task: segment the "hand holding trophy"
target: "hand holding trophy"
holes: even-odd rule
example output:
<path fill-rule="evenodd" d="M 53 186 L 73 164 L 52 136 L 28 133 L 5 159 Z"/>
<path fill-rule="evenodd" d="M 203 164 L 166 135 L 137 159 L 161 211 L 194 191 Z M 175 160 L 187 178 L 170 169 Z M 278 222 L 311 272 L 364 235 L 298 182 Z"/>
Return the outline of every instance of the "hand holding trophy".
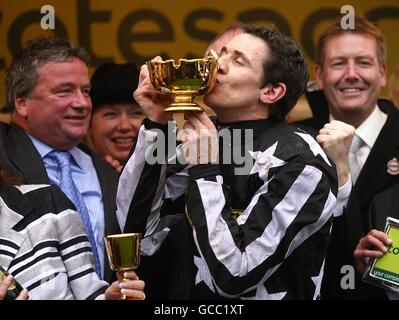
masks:
<path fill-rule="evenodd" d="M 111 235 L 104 237 L 105 244 L 108 257 L 111 269 L 118 272 L 121 271 L 126 271 L 133 270 L 139 267 L 140 263 L 140 251 L 141 233 L 126 233 L 124 234 L 119 234 Z M 122 300 L 131 300 L 125 296 L 127 295 L 122 295 Z M 127 281 L 127 279 L 123 279 L 123 281 Z"/>

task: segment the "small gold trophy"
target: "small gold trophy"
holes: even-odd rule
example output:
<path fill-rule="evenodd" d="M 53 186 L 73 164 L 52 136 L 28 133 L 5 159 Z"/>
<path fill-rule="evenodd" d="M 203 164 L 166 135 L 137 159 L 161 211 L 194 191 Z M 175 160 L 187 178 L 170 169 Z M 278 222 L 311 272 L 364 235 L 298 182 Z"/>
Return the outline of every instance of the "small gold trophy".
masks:
<path fill-rule="evenodd" d="M 202 111 L 202 107 L 193 101 L 195 96 L 205 94 L 213 89 L 216 80 L 216 76 L 218 68 L 218 57 L 214 50 L 210 50 L 204 58 L 200 59 L 179 59 L 178 64 L 172 59 L 164 61 L 154 59 L 147 62 L 150 77 L 152 84 L 159 92 L 163 93 L 168 90 L 173 102 L 164 110 L 170 112 Z"/>
<path fill-rule="evenodd" d="M 4 297 L 4 300 L 13 300 L 17 298 L 23 289 L 19 283 L 14 279 L 13 280 L 6 293 Z M 0 264 L 0 282 L 4 280 L 9 274 Z"/>
<path fill-rule="evenodd" d="M 104 237 L 104 241 L 111 269 L 115 271 L 124 271 L 133 270 L 139 267 L 140 263 L 140 251 L 141 233 L 125 233 L 123 234 L 117 234 L 111 235 Z M 121 299 L 126 301 L 126 297 L 124 294 Z"/>

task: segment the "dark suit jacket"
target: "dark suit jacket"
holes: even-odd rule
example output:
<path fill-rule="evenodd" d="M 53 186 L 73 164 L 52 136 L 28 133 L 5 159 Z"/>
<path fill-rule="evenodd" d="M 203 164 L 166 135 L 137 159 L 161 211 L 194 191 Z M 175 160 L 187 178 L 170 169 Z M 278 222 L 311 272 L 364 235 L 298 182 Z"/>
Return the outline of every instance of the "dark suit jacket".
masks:
<path fill-rule="evenodd" d="M 329 120 L 329 113 L 328 104 L 323 92 L 324 91 L 318 90 L 319 91 L 307 92 L 305 94 L 306 98 L 311 109 L 313 116 L 312 118 L 306 119 L 295 123 L 313 129 L 318 132 Z"/>
<path fill-rule="evenodd" d="M 151 256 L 141 256 L 141 264 L 137 271 L 141 279 L 145 281 L 146 285 L 145 289 L 147 298 L 151 300 L 187 300 L 195 298 L 190 290 L 193 288 L 196 274 L 193 270 L 196 270 L 193 261 L 194 244 L 192 234 L 192 229 L 188 222 L 185 214 L 175 214 L 162 217 L 157 229 L 160 230 L 167 227 L 171 230 L 157 252 Z M 123 232 L 128 232 L 137 231 L 137 229 L 130 229 L 128 225 Z"/>
<path fill-rule="evenodd" d="M 396 183 L 386 190 L 376 195 L 373 199 L 370 205 L 370 214 L 369 212 L 370 225 L 379 230 L 384 230 L 387 217 L 391 217 L 399 220 L 399 179 L 396 179 Z"/>
<path fill-rule="evenodd" d="M 15 176 L 21 178 L 24 184 L 50 184 L 43 160 L 28 136 L 21 128 L 14 124 L 10 125 L 4 123 L 0 123 L 0 167 L 4 170 L 6 174 Z M 99 181 L 103 198 L 105 231 L 105 235 L 110 234 L 121 233 L 116 217 L 116 194 L 118 182 L 118 176 L 114 169 L 107 164 L 100 158 L 83 145 L 78 145 L 82 150 L 91 156 Z M 105 253 L 104 274 L 104 280 L 111 282 L 114 278 L 114 274 L 110 269 L 106 254 Z"/>
<path fill-rule="evenodd" d="M 395 182 L 392 186 L 388 187 L 381 192 L 374 196 L 370 204 L 370 209 L 368 217 L 369 221 L 370 229 L 375 229 L 383 231 L 385 227 L 386 219 L 388 217 L 399 219 L 399 176 L 394 177 Z M 378 287 L 365 283 L 361 282 L 357 291 L 357 298 L 364 299 L 385 299 L 387 298 L 384 290 L 382 290 Z"/>
<path fill-rule="evenodd" d="M 370 203 L 374 195 L 390 187 L 398 178 L 387 173 L 387 162 L 399 153 L 399 112 L 390 100 L 379 99 L 377 103 L 380 109 L 388 115 L 387 120 L 380 133 L 361 171 L 356 184 L 353 189 L 345 211 L 343 215 L 334 219 L 334 223 L 330 247 L 327 257 L 321 292 L 323 297 L 327 299 L 366 298 L 365 292 L 373 292 L 371 298 L 381 298 L 385 295 L 371 289 L 367 289 L 358 277 L 355 290 L 341 290 L 340 283 L 343 276 L 340 272 L 342 265 L 353 264 L 352 254 L 360 238 L 375 226 L 370 225 L 369 212 Z M 306 94 L 315 117 L 296 123 L 302 126 L 307 126 L 319 131 L 329 120 L 329 115 L 327 103 L 322 92 Z"/>

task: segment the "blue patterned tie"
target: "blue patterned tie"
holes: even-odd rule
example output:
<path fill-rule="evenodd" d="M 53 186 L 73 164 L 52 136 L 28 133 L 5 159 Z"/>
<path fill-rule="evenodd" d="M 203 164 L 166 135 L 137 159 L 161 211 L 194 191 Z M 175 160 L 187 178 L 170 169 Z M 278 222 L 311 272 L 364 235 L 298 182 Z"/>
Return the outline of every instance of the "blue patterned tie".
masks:
<path fill-rule="evenodd" d="M 72 178 L 71 169 L 71 155 L 67 152 L 53 151 L 48 155 L 55 160 L 61 170 L 60 183 L 58 186 L 67 196 L 73 203 L 77 209 L 80 217 L 85 229 L 88 236 L 89 241 L 91 245 L 94 257 L 96 273 L 97 273 L 101 279 L 101 269 L 94 236 L 87 208 L 85 204 L 82 196 L 76 186 Z"/>

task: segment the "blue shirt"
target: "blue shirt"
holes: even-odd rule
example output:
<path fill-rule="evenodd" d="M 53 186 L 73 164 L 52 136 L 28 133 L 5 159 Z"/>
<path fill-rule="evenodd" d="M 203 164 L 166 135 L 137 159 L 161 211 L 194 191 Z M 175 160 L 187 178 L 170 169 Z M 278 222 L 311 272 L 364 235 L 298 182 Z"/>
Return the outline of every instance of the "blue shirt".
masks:
<path fill-rule="evenodd" d="M 97 174 L 94 165 L 90 156 L 78 148 L 75 147 L 67 151 L 72 155 L 71 168 L 72 178 L 83 198 L 89 214 L 90 221 L 94 235 L 101 267 L 102 278 L 104 274 L 104 239 L 103 241 L 105 227 L 104 222 L 104 210 L 101 189 Z M 48 156 L 54 149 L 28 134 L 40 155 L 43 160 L 47 173 L 51 181 L 56 181 L 58 187 L 60 184 L 60 173 L 58 169 L 58 166 L 54 159 Z"/>

